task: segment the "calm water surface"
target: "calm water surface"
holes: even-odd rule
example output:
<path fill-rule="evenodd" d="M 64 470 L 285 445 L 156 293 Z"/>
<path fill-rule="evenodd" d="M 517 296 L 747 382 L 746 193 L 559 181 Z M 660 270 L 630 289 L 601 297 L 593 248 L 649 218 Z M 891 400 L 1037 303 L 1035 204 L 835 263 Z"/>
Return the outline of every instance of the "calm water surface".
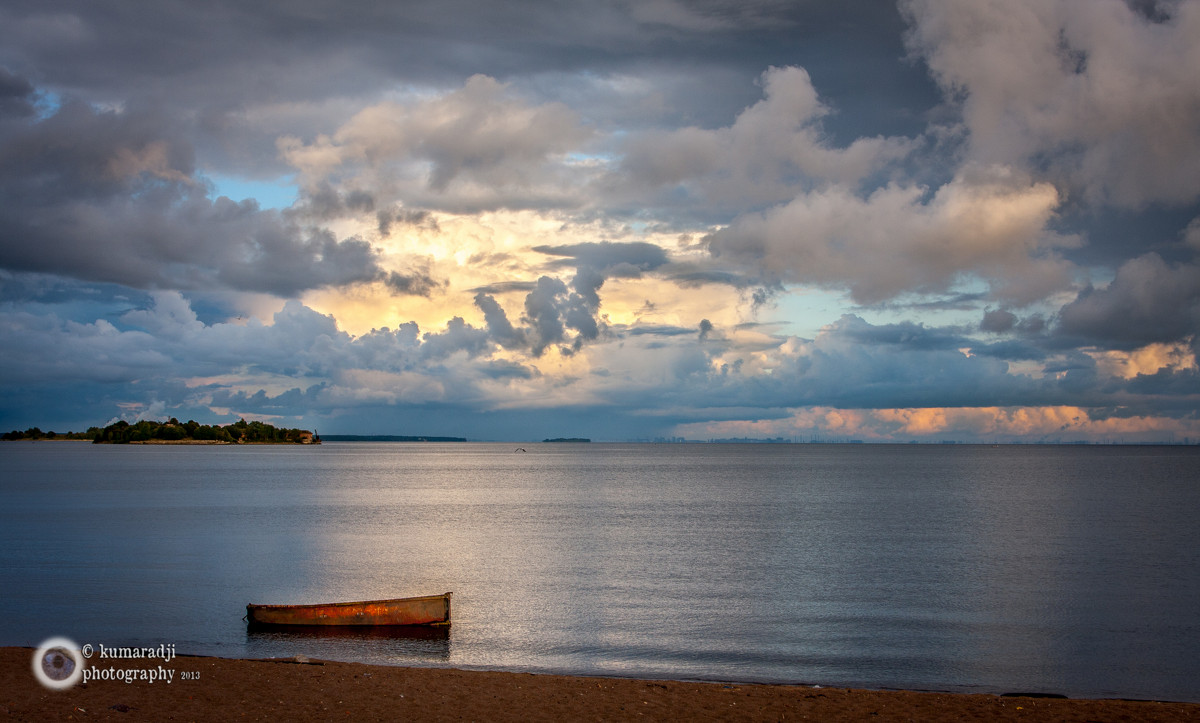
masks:
<path fill-rule="evenodd" d="M 1056 692 L 1076 696 L 1200 700 L 1200 449 L 1180 447 L 998 447 L 833 445 L 627 445 L 513 444 L 328 443 L 318 447 L 204 447 L 96 446 L 83 443 L 3 443 L 0 451 L 0 644 L 35 646 L 52 635 L 108 645 L 175 644 L 180 652 L 236 657 L 302 655 L 371 662 L 590 674 L 992 692 Z M 248 634 L 241 619 L 246 603 L 301 603 L 439 593 L 454 591 L 454 626 L 443 636 Z"/>

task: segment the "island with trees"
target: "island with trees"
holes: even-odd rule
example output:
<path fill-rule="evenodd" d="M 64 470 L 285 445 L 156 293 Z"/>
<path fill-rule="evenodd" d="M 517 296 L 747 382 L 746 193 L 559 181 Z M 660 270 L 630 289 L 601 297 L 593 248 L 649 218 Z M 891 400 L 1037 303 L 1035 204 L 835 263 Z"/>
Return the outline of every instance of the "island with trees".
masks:
<path fill-rule="evenodd" d="M 91 427 L 86 432 L 58 434 L 33 427 L 22 432 L 14 430 L 0 436 L 4 441 L 87 440 L 100 444 L 320 444 L 320 438 L 309 430 L 282 428 L 258 421 L 248 422 L 244 419 L 228 425 L 203 425 L 192 420 L 182 423 L 172 417 L 168 422 L 144 420 L 131 424 L 122 420 L 104 427 Z"/>

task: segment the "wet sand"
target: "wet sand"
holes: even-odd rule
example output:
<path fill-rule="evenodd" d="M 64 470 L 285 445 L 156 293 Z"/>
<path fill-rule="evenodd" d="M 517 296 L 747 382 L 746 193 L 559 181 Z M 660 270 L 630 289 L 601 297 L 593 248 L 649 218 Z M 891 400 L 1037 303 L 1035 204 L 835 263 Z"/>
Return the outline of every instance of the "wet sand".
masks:
<path fill-rule="evenodd" d="M 755 721 L 816 720 L 892 721 L 1009 720 L 1040 721 L 1200 721 L 1200 704 L 1107 700 L 1077 700 L 768 685 L 681 682 L 379 666 L 300 659 L 244 660 L 183 656 L 170 661 L 92 661 L 91 668 L 146 669 L 161 666 L 175 671 L 172 682 L 95 680 L 60 692 L 41 687 L 32 673 L 33 648 L 0 648 L 0 720 L 238 721 L 319 720 L 533 721 L 716 720 Z"/>

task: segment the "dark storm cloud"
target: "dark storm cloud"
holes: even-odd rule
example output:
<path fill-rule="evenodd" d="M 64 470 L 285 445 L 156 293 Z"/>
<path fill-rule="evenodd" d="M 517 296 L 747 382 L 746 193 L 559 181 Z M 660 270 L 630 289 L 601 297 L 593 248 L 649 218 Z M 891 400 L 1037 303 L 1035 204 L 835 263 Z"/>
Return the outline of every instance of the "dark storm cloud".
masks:
<path fill-rule="evenodd" d="M 669 325 L 638 324 L 625 329 L 623 333 L 629 336 L 642 336 L 646 335 L 655 336 L 665 336 L 669 337 L 690 336 L 697 333 L 696 329 Z"/>
<path fill-rule="evenodd" d="M 1074 300 L 1063 307 L 1058 316 L 1057 333 L 1107 348 L 1129 350 L 1155 342 L 1163 343 L 1180 341 L 1200 335 L 1200 268 L 1193 264 L 1169 265 L 1155 254 L 1148 254 L 1129 261 L 1120 267 L 1111 283 L 1100 290 L 1088 285 Z"/>
<path fill-rule="evenodd" d="M 380 210 L 377 214 L 378 228 L 380 235 L 386 238 L 391 234 L 392 226 L 396 224 L 426 228 L 436 232 L 440 230 L 436 218 L 429 211 L 398 208 Z"/>
<path fill-rule="evenodd" d="M 526 345 L 526 336 L 524 332 L 516 329 L 509 320 L 505 311 L 491 295 L 480 290 L 474 298 L 475 305 L 484 313 L 486 325 L 489 334 L 496 343 L 505 348 L 519 348 Z"/>
<path fill-rule="evenodd" d="M 373 249 L 361 239 L 339 240 L 324 229 L 300 226 L 278 211 L 260 209 L 254 201 L 235 202 L 223 197 L 214 200 L 196 174 L 193 148 L 177 131 L 177 119 L 164 110 L 151 107 L 101 113 L 79 102 L 67 102 L 52 117 L 15 126 L 0 126 L 0 262 L 0 266 L 14 270 L 55 273 L 86 280 L 118 283 L 137 288 L 225 288 L 292 296 L 307 289 L 375 280 L 381 275 Z"/>
<path fill-rule="evenodd" d="M 419 351 L 423 358 L 437 360 L 444 359 L 457 352 L 465 352 L 468 357 L 476 357 L 491 349 L 487 330 L 478 329 L 467 323 L 460 317 L 453 317 L 442 332 L 425 334 Z"/>
<path fill-rule="evenodd" d="M 213 405 L 237 409 L 244 413 L 251 413 L 267 415 L 294 415 L 295 410 L 310 408 L 317 403 L 319 396 L 326 388 L 326 384 L 317 384 L 306 390 L 293 388 L 274 396 L 268 395 L 266 391 L 261 389 L 251 394 L 241 391 L 218 390 L 213 393 Z"/>
<path fill-rule="evenodd" d="M 971 341 L 958 330 L 943 328 L 927 327 L 923 324 L 910 322 L 880 325 L 873 325 L 855 315 L 843 315 L 838 321 L 825 328 L 827 332 L 843 339 L 876 347 L 887 346 L 901 346 L 911 349 L 938 350 L 957 349 L 971 346 Z"/>
<path fill-rule="evenodd" d="M 1036 345 L 1020 340 L 1009 340 L 982 345 L 977 344 L 971 347 L 972 353 L 1010 361 L 1030 360 L 1041 361 L 1045 360 L 1049 355 L 1046 350 Z"/>
<path fill-rule="evenodd" d="M 549 345 L 561 343 L 565 340 L 565 328 L 561 316 L 561 310 L 569 294 L 566 286 L 560 279 L 544 276 L 538 279 L 537 286 L 526 297 L 524 306 L 525 312 L 522 320 L 529 325 L 532 338 L 532 352 L 534 356 L 541 356 Z"/>
<path fill-rule="evenodd" d="M 361 190 L 355 190 L 340 192 L 325 180 L 315 186 L 302 191 L 299 209 L 313 219 L 328 220 L 358 213 L 368 213 L 374 210 L 375 201 L 371 195 Z"/>
<path fill-rule="evenodd" d="M 133 8 L 115 2 L 19 1 L 0 7 L 0 63 L 56 92 L 110 105 L 149 96 L 191 115 L 196 147 L 204 153 L 206 167 L 229 173 L 271 178 L 290 171 L 273 146 L 282 133 L 308 138 L 328 132 L 372 99 L 398 88 L 454 87 L 481 71 L 518 87 L 526 97 L 564 101 L 603 128 L 722 125 L 756 99 L 755 78 L 771 65 L 808 66 L 845 121 L 828 129 L 834 137 L 920 132 L 922 110 L 937 103 L 935 87 L 918 66 L 895 62 L 904 53 L 901 16 L 891 4 L 864 0 L 832 6 L 822 2 L 568 2 L 480 3 L 469 0 L 378 3 L 371 0 L 242 3 L 214 0 Z M 855 47 L 853 64 L 830 61 Z M 628 78 L 647 86 L 629 93 Z M 863 83 L 864 76 L 882 80 L 878 85 Z"/>
<path fill-rule="evenodd" d="M 603 242 L 558 246 L 540 246 L 533 249 L 544 254 L 567 257 L 558 264 L 576 267 L 576 272 L 569 284 L 555 277 L 542 276 L 532 286 L 516 282 L 477 289 L 473 302 L 484 314 L 488 334 L 494 342 L 507 349 L 527 348 L 533 356 L 541 356 L 549 346 L 557 346 L 565 353 L 578 352 L 586 342 L 598 339 L 604 326 L 597 317 L 601 303 L 599 292 L 609 274 L 634 277 L 667 263 L 666 254 L 660 247 L 645 243 L 628 244 Z M 514 326 L 492 294 L 527 290 L 520 328 Z"/>
<path fill-rule="evenodd" d="M 12 73 L 0 65 L 0 121 L 9 118 L 23 118 L 34 114 L 35 110 L 33 103 L 34 87 L 28 80 Z"/>
<path fill-rule="evenodd" d="M 606 279 L 596 270 L 585 267 L 579 269 L 571 283 L 574 292 L 570 296 L 566 307 L 563 312 L 566 326 L 579 332 L 579 341 L 596 339 L 599 334 L 599 324 L 595 317 L 600 305 L 599 290 Z"/>
<path fill-rule="evenodd" d="M 500 282 L 481 287 L 476 287 L 469 290 L 480 295 L 480 293 L 488 295 L 501 294 L 517 292 L 523 292 L 527 293 L 536 288 L 536 282 L 520 281 L 510 281 L 506 282 Z"/>
<path fill-rule="evenodd" d="M 431 277 L 428 272 L 422 270 L 403 274 L 393 271 L 388 273 L 382 277 L 383 283 L 396 294 L 429 297 L 433 291 L 445 285 Z"/>
<path fill-rule="evenodd" d="M 560 279 L 543 275 L 525 297 L 520 329 L 514 326 L 494 297 L 482 290 L 477 293 L 474 299 L 476 305 L 484 313 L 488 335 L 496 343 L 505 348 L 526 348 L 534 357 L 540 357 L 550 346 L 559 346 L 560 351 L 568 354 L 580 350 L 585 342 L 597 339 L 602 329 L 596 318 L 600 300 L 597 292 L 605 280 L 596 272 L 584 267 L 573 278 L 570 287 Z M 572 330 L 577 333 L 572 337 L 567 330 Z"/>
<path fill-rule="evenodd" d="M 694 287 L 709 284 L 720 284 L 740 288 L 756 285 L 759 281 L 732 272 L 713 270 L 693 270 L 677 272 L 669 275 L 669 279 L 684 287 Z"/>
<path fill-rule="evenodd" d="M 979 304 L 987 301 L 987 293 L 961 293 L 936 295 L 916 301 L 907 302 L 878 304 L 871 307 L 876 309 L 899 310 L 932 311 L 954 310 L 961 311 L 972 311 L 978 308 Z"/>
<path fill-rule="evenodd" d="M 584 342 L 596 339 L 601 331 L 595 316 L 600 301 L 595 292 L 604 279 L 582 269 L 573 281 L 574 293 L 561 280 L 546 276 L 541 277 L 525 298 L 521 327 L 515 327 L 494 297 L 480 290 L 474 298 L 475 305 L 484 313 L 487 338 L 505 349 L 524 349 L 534 356 L 541 356 L 549 346 L 564 344 L 561 351 L 568 353 L 579 350 Z M 568 337 L 567 329 L 573 329 L 578 333 L 573 340 Z"/>
<path fill-rule="evenodd" d="M 1017 316 L 1011 312 L 1003 309 L 995 309 L 986 311 L 980 324 L 980 329 L 987 332 L 998 333 L 1008 332 L 1014 328 L 1017 322 Z"/>
<path fill-rule="evenodd" d="M 1022 333 L 1028 335 L 1038 335 L 1044 333 L 1047 328 L 1047 321 L 1041 314 L 1035 313 L 1023 318 L 1018 322 L 1017 329 Z"/>
<path fill-rule="evenodd" d="M 1154 399 L 1153 403 L 1142 403 L 1144 414 L 1158 408 L 1168 409 L 1194 417 L 1198 412 L 1194 401 L 1200 397 L 1200 373 L 1193 369 L 1179 371 L 1163 369 L 1153 374 L 1139 375 L 1128 383 L 1128 391 L 1132 394 L 1145 398 Z M 1142 400 L 1135 400 L 1134 405 Z"/>
<path fill-rule="evenodd" d="M 1015 332 L 1025 335 L 1040 335 L 1046 330 L 1047 325 L 1044 317 L 1037 313 L 1021 318 L 1009 310 L 1003 309 L 987 309 L 984 314 L 979 326 L 980 331 L 996 334 Z"/>
<path fill-rule="evenodd" d="M 495 380 L 532 379 L 537 376 L 537 371 L 521 363 L 499 360 L 493 360 L 480 366 L 480 373 L 487 378 Z"/>
<path fill-rule="evenodd" d="M 616 243 L 604 241 L 555 246 L 542 245 L 533 247 L 533 251 L 553 256 L 566 257 L 557 264 L 573 266 L 578 268 L 587 267 L 602 272 L 607 276 L 636 277 L 642 272 L 655 270 L 669 262 L 666 253 L 660 246 L 643 242 Z"/>
<path fill-rule="evenodd" d="M 672 64 L 711 69 L 698 84 L 688 76 L 662 100 L 672 113 L 698 118 L 714 112 L 726 116 L 748 104 L 752 90 L 707 81 L 733 67 L 741 78 L 754 77 L 770 64 L 795 63 L 811 66 L 825 84 L 840 89 L 846 110 L 871 109 L 856 118 L 877 117 L 912 123 L 893 104 L 869 104 L 860 79 L 865 75 L 882 76 L 893 101 L 909 102 L 914 91 L 930 95 L 930 85 L 918 70 L 895 62 L 903 53 L 902 20 L 892 4 L 864 1 L 832 5 L 824 2 L 563 2 L 480 3 L 469 0 L 425 0 L 383 4 L 369 0 L 293 2 L 281 0 L 247 3 L 218 0 L 139 7 L 110 3 L 76 3 L 65 0 L 15 1 L 0 10 L 0 61 L 13 68 L 34 67 L 58 87 L 122 97 L 144 93 L 194 105 L 233 109 L 264 98 L 273 102 L 360 94 L 395 82 L 452 83 L 483 69 L 498 77 L 671 68 Z M 853 66 L 828 61 L 852 39 L 858 56 Z"/>

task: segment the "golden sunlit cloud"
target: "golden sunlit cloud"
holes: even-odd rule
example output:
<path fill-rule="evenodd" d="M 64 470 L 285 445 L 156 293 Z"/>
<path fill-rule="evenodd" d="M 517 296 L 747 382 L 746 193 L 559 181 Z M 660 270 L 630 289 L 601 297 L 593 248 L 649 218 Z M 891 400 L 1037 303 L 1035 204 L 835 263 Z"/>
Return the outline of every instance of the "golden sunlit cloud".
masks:
<path fill-rule="evenodd" d="M 528 211 L 498 211 L 476 215 L 426 213 L 419 225 L 394 224 L 385 237 L 372 217 L 342 223 L 338 233 L 369 239 L 380 252 L 383 269 L 405 279 L 417 277 L 430 281 L 423 294 L 403 293 L 384 279 L 374 283 L 309 291 L 301 298 L 307 306 L 336 318 L 340 329 L 356 336 L 380 328 L 416 321 L 422 332 L 439 331 L 456 315 L 476 327 L 484 325 L 483 314 L 473 300 L 480 289 L 489 290 L 513 321 L 521 317 L 525 295 L 540 276 L 552 276 L 569 283 L 577 271 L 560 257 L 533 249 L 634 240 L 659 246 L 675 262 L 703 260 L 707 253 L 697 248 L 681 248 L 676 234 L 634 231 L 597 222 L 576 222 L 563 214 Z M 704 318 L 717 327 L 730 328 L 753 316 L 752 302 L 731 286 L 682 284 L 648 273 L 635 276 L 611 276 L 600 289 L 601 305 L 599 312 L 609 324 L 631 325 L 639 322 L 694 327 Z"/>
<path fill-rule="evenodd" d="M 1200 439 L 1200 420 L 1136 415 L 1132 416 L 1093 418 L 1087 409 L 1070 406 L 1031 407 L 901 408 L 865 410 L 851 410 L 817 407 L 794 410 L 791 416 L 779 419 L 737 420 L 679 425 L 675 431 L 679 436 L 698 439 L 729 438 L 786 438 L 801 441 L 819 440 L 832 441 L 857 440 L 875 442 L 922 440 L 935 442 L 941 437 L 974 441 L 1026 441 L 1153 442 Z"/>
<path fill-rule="evenodd" d="M 1151 375 L 1163 370 L 1174 371 L 1197 370 L 1197 361 L 1188 341 L 1171 344 L 1151 344 L 1131 352 L 1114 350 L 1102 351 L 1085 351 L 1095 360 L 1101 372 L 1110 376 L 1131 379 L 1139 375 Z"/>

